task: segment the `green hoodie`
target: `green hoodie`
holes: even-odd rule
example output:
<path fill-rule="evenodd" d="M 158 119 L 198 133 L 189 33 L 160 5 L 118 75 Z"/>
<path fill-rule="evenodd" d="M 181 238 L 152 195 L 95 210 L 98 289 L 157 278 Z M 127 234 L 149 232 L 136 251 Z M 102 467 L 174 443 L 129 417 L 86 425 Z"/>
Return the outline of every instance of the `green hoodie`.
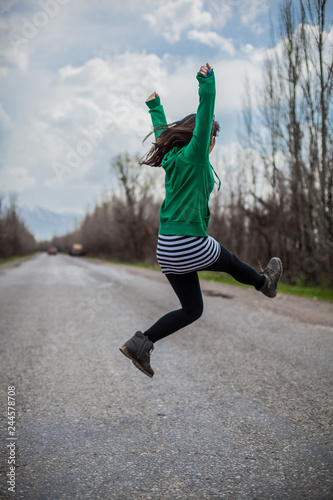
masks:
<path fill-rule="evenodd" d="M 215 79 L 213 70 L 207 78 L 198 72 L 196 77 L 199 83 L 199 105 L 197 111 L 195 127 L 192 138 L 188 145 L 181 148 L 175 147 L 166 154 L 162 161 L 162 166 L 165 171 L 165 198 L 160 209 L 160 226 L 159 233 L 163 235 L 174 235 L 207 236 L 206 232 L 210 219 L 209 198 L 214 186 L 214 178 L 209 160 L 209 151 L 215 99 Z M 160 125 L 167 124 L 163 108 L 160 102 L 160 98 L 156 97 L 152 100 L 146 102 L 155 129 Z M 155 141 L 163 131 L 163 130 L 155 130 L 155 137 Z"/>

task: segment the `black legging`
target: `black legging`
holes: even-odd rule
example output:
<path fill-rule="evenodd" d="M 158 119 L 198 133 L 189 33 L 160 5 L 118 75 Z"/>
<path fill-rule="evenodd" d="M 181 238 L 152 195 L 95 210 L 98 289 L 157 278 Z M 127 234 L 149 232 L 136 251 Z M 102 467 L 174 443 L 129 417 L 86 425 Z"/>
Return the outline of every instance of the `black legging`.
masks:
<path fill-rule="evenodd" d="M 145 332 L 145 333 L 151 341 L 155 342 L 173 333 L 195 321 L 202 315 L 203 309 L 203 302 L 198 273 L 195 271 L 184 274 L 165 274 L 180 301 L 182 308 L 168 313 L 162 317 Z M 254 286 L 257 290 L 264 285 L 264 277 L 251 267 L 241 261 L 236 256 L 221 245 L 221 253 L 217 261 L 203 270 L 225 272 L 229 274 L 239 282 Z"/>

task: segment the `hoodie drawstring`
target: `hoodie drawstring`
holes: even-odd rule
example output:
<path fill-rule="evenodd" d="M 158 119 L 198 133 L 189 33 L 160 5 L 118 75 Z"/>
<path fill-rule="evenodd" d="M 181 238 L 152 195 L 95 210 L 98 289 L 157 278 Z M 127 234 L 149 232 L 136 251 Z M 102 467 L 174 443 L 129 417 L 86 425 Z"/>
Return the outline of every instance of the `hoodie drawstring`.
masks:
<path fill-rule="evenodd" d="M 215 184 L 218 184 L 218 192 L 220 189 L 221 185 L 221 181 L 219 177 L 214 169 L 212 165 L 210 165 L 213 172 L 218 180 L 218 183 L 215 181 L 214 180 Z"/>

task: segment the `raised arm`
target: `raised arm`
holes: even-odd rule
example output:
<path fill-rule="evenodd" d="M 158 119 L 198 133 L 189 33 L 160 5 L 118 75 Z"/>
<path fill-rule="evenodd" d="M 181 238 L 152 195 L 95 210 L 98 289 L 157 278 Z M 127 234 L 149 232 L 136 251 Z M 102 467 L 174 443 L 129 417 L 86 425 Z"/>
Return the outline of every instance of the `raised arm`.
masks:
<path fill-rule="evenodd" d="M 155 141 L 163 131 L 163 127 L 159 129 L 159 126 L 168 124 L 167 123 L 163 107 L 160 102 L 160 98 L 156 92 L 154 92 L 147 98 L 146 105 L 148 106 L 152 121 L 154 129 Z"/>
<path fill-rule="evenodd" d="M 213 122 L 215 99 L 215 79 L 214 72 L 208 63 L 204 66 L 202 66 L 196 76 L 199 83 L 199 103 L 196 116 L 196 123 L 192 138 L 185 150 L 184 154 L 186 158 L 194 163 L 204 163 L 209 161 L 209 151 L 211 136 L 211 131 Z"/>

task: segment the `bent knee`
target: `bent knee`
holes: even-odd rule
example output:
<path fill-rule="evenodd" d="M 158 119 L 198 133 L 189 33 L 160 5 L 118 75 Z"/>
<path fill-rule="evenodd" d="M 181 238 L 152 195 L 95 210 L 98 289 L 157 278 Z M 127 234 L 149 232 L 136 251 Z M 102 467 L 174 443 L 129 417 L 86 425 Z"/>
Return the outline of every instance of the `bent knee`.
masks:
<path fill-rule="evenodd" d="M 196 318 L 197 319 L 198 319 L 202 316 L 203 312 L 203 303 L 198 309 L 197 311 Z"/>
<path fill-rule="evenodd" d="M 203 304 L 198 304 L 198 306 L 189 310 L 185 310 L 186 315 L 187 314 L 189 321 L 189 323 L 191 323 L 197 320 L 202 316 L 203 312 Z"/>

